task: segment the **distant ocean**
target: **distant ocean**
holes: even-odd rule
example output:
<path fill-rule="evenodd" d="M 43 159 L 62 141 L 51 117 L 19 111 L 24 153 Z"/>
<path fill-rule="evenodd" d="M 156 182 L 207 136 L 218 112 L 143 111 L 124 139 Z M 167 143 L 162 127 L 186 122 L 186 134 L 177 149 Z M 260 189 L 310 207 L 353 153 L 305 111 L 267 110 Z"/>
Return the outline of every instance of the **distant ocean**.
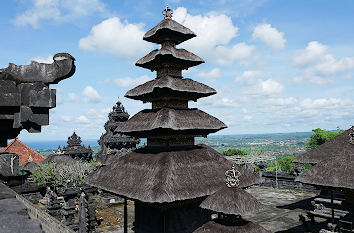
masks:
<path fill-rule="evenodd" d="M 62 147 L 67 145 L 67 142 L 63 140 L 60 140 L 56 141 L 23 141 L 25 144 L 32 148 L 36 150 L 53 149 L 57 149 L 59 145 L 60 146 Z M 98 144 L 97 140 L 83 140 L 82 144 L 86 146 L 86 148 L 89 144 L 91 147 L 98 146 Z"/>

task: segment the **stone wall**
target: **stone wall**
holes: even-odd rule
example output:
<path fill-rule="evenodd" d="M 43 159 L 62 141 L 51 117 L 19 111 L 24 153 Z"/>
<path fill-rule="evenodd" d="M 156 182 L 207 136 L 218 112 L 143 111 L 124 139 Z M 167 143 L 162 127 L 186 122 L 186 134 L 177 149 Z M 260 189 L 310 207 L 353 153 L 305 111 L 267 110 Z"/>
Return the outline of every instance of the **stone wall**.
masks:
<path fill-rule="evenodd" d="M 76 233 L 68 227 L 63 224 L 53 217 L 51 216 L 43 210 L 33 205 L 30 201 L 26 200 L 23 196 L 16 194 L 16 199 L 22 202 L 27 208 L 29 216 L 33 219 L 34 219 L 38 220 L 41 224 L 43 229 L 46 233 Z"/>
<path fill-rule="evenodd" d="M 285 189 L 292 189 L 313 192 L 317 190 L 314 186 L 306 184 L 305 184 L 295 181 L 296 176 L 295 175 L 291 175 L 284 173 L 279 173 L 278 172 L 277 177 L 278 188 Z M 276 183 L 276 174 L 273 172 L 263 172 L 262 177 L 264 178 L 264 182 L 261 184 L 262 186 L 273 187 L 275 188 L 277 186 Z"/>

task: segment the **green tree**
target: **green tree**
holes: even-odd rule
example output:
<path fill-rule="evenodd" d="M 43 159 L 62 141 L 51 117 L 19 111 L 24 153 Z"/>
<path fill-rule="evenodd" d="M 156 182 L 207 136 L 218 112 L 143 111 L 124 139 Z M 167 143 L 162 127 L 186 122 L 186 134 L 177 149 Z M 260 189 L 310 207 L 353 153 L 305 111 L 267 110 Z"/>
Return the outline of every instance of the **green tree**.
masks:
<path fill-rule="evenodd" d="M 293 169 L 295 167 L 295 163 L 293 163 L 294 157 L 290 156 L 286 156 L 276 161 L 278 162 L 277 166 L 275 161 L 273 161 L 267 166 L 266 171 L 274 172 L 276 169 L 277 167 L 279 170 L 279 167 L 281 171 L 286 173 L 289 174 L 293 174 L 295 173 Z"/>
<path fill-rule="evenodd" d="M 310 136 L 310 140 L 306 143 L 306 147 L 311 149 L 315 148 L 320 145 L 330 140 L 334 137 L 344 132 L 344 130 L 339 130 L 341 129 L 337 128 L 337 131 L 328 131 L 318 128 L 313 130 L 312 131 L 316 134 L 314 134 Z"/>
<path fill-rule="evenodd" d="M 227 156 L 242 155 L 246 155 L 248 154 L 244 151 L 240 149 L 235 148 L 231 148 L 227 150 L 222 152 L 223 155 Z"/>

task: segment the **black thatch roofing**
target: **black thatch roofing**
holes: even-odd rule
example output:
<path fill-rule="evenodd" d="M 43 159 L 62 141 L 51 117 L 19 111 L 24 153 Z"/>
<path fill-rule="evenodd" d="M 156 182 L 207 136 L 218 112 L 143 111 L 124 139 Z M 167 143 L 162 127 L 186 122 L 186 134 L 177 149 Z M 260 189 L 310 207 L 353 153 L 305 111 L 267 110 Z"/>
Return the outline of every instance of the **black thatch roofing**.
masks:
<path fill-rule="evenodd" d="M 52 162 L 61 163 L 69 163 L 78 161 L 76 160 L 71 157 L 67 155 L 60 155 L 52 154 L 48 156 L 49 157 L 45 159 L 42 163 L 48 163 Z"/>
<path fill-rule="evenodd" d="M 122 132 L 132 136 L 142 137 L 150 137 L 154 135 L 174 135 L 177 133 L 180 135 L 206 135 L 210 133 L 215 132 L 227 127 L 225 124 L 216 118 L 198 109 L 182 109 L 162 108 L 160 109 L 150 109 L 142 110 L 127 121 L 121 129 Z"/>
<path fill-rule="evenodd" d="M 241 215 L 256 212 L 262 209 L 263 205 L 255 198 L 250 194 L 241 188 L 227 187 L 225 184 L 225 187 L 221 189 L 204 200 L 200 205 L 201 208 L 212 210 L 216 212 L 224 213 L 226 214 Z"/>
<path fill-rule="evenodd" d="M 342 150 L 351 148 L 352 150 L 354 147 L 354 145 L 350 143 L 350 139 L 349 135 L 350 133 L 354 133 L 354 127 L 352 127 L 347 130 L 341 134 L 340 134 L 323 144 L 309 151 L 308 152 L 296 157 L 293 162 L 300 163 L 309 163 L 314 164 L 318 163 L 322 160 L 335 157 Z"/>
<path fill-rule="evenodd" d="M 39 165 L 37 163 L 33 162 L 29 162 L 25 163 L 22 167 L 21 165 L 20 170 L 29 172 L 34 173 L 39 167 Z"/>
<path fill-rule="evenodd" d="M 314 185 L 338 188 L 354 189 L 354 145 L 351 144 L 352 148 L 348 148 L 341 150 L 334 156 L 321 161 L 306 172 L 300 175 L 296 180 L 301 182 Z"/>
<path fill-rule="evenodd" d="M 165 76 L 147 82 L 132 89 L 128 91 L 125 95 L 125 97 L 137 100 L 148 101 L 159 99 L 165 97 L 179 99 L 196 100 L 200 98 L 205 97 L 216 94 L 216 90 L 204 84 L 195 81 L 191 79 L 180 78 L 176 78 L 169 76 Z"/>
<path fill-rule="evenodd" d="M 157 25 L 144 34 L 146 35 L 142 38 L 147 41 L 160 44 L 164 41 L 173 41 L 176 43 L 174 44 L 179 44 L 196 36 L 191 30 L 187 28 L 175 21 L 171 19 L 164 19 Z"/>
<path fill-rule="evenodd" d="M 252 222 L 248 222 L 247 224 L 240 226 L 227 226 L 211 221 L 209 221 L 199 228 L 192 233 L 270 233 L 270 232 L 259 225 Z"/>
<path fill-rule="evenodd" d="M 141 67 L 146 68 L 152 70 L 156 70 L 162 67 L 166 64 L 170 64 L 171 66 L 176 67 L 182 69 L 187 69 L 190 67 L 198 65 L 205 62 L 201 58 L 194 54 L 184 49 L 177 49 L 171 46 L 167 46 L 169 47 L 164 47 L 158 50 L 157 49 L 152 51 L 148 54 L 142 58 L 137 61 L 135 65 Z"/>
<path fill-rule="evenodd" d="M 204 145 L 188 148 L 176 150 L 164 151 L 154 152 L 147 148 L 139 149 L 124 156 L 115 161 L 115 163 L 100 168 L 85 179 L 88 184 L 129 198 L 151 203 L 156 202 L 160 203 L 197 198 L 213 194 L 225 185 L 225 171 L 231 167 L 232 163 L 219 153 L 211 148 Z M 240 187 L 246 187 L 260 182 L 260 177 L 247 169 L 237 166 L 235 168 L 241 172 L 240 181 Z"/>

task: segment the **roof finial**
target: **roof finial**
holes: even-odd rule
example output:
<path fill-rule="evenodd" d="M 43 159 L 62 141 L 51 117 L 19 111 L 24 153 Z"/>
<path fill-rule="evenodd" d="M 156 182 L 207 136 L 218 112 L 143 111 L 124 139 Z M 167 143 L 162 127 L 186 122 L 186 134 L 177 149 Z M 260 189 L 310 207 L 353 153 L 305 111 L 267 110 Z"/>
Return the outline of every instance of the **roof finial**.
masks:
<path fill-rule="evenodd" d="M 164 19 L 172 19 L 173 11 L 173 10 L 168 7 L 168 4 L 166 4 L 166 8 L 162 11 L 163 16 L 164 14 Z"/>
<path fill-rule="evenodd" d="M 354 132 L 350 132 L 352 133 L 349 133 L 349 143 L 354 144 Z"/>
<path fill-rule="evenodd" d="M 226 179 L 226 183 L 227 187 L 238 187 L 240 182 L 239 178 L 241 174 L 239 171 L 235 170 L 235 166 L 233 163 L 231 170 L 227 170 L 225 173 Z"/>
<path fill-rule="evenodd" d="M 117 102 L 117 103 L 121 103 L 120 98 L 119 96 Z"/>

